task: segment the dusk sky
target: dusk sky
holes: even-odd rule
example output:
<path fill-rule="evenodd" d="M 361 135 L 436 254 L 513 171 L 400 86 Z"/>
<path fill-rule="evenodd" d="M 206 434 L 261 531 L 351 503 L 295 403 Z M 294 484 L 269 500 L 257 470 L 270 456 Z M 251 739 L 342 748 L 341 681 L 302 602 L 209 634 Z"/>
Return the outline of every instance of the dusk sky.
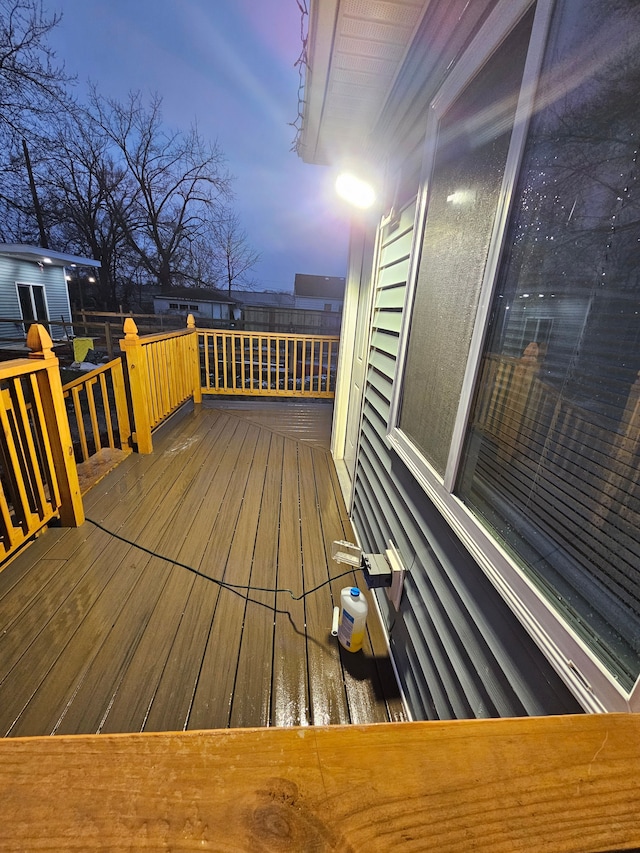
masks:
<path fill-rule="evenodd" d="M 118 0 L 48 0 L 48 10 L 61 12 L 64 18 L 49 39 L 69 74 L 78 76 L 77 95 L 83 101 L 88 79 L 97 85 L 102 95 L 124 99 L 129 91 L 157 92 L 163 97 L 163 117 L 169 128 L 187 130 L 196 121 L 203 138 L 219 142 L 234 180 L 235 207 L 252 246 L 262 255 L 253 273 L 260 289 L 292 290 L 295 272 L 344 277 L 346 266 L 348 215 L 334 196 L 329 169 L 305 164 L 291 151 L 297 107 L 298 72 L 294 65 L 300 53 L 300 13 L 296 0 Z"/>

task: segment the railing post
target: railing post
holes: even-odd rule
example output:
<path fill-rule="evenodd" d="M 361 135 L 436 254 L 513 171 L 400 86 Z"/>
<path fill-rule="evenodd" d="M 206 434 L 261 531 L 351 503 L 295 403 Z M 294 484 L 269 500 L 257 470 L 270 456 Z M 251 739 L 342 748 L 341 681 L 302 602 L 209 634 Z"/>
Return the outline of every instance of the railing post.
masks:
<path fill-rule="evenodd" d="M 637 480 L 637 468 L 634 464 L 640 439 L 640 371 L 630 390 L 625 409 L 620 424 L 619 430 L 612 445 L 611 459 L 597 509 L 591 518 L 598 527 L 602 527 L 608 513 L 616 503 L 622 499 L 621 494 L 628 493 L 630 481 Z"/>
<path fill-rule="evenodd" d="M 528 344 L 516 365 L 511 376 L 504 409 L 504 414 L 500 431 L 501 444 L 498 452 L 499 456 L 504 462 L 509 463 L 517 449 L 521 438 L 521 432 L 525 417 L 532 385 L 539 371 L 539 349 L 537 343 L 533 342 Z"/>
<path fill-rule="evenodd" d="M 52 350 L 52 340 L 45 328 L 39 324 L 31 324 L 27 336 L 27 346 L 31 351 L 28 357 L 42 360 L 46 369 L 36 373 L 36 377 L 44 414 L 60 496 L 59 518 L 64 527 L 79 527 L 85 520 L 83 504 L 69 423 L 63 393 L 58 360 Z"/>
<path fill-rule="evenodd" d="M 194 404 L 201 404 L 202 400 L 202 385 L 200 373 L 199 343 L 195 320 L 193 314 L 189 314 L 187 318 L 187 326 L 192 332 L 190 339 L 191 343 L 189 349 L 191 363 L 190 367 L 193 377 L 193 398 Z"/>
<path fill-rule="evenodd" d="M 105 324 L 105 339 L 107 352 L 109 359 L 113 359 L 113 344 L 111 326 L 111 324 L 108 320 Z"/>
<path fill-rule="evenodd" d="M 153 451 L 150 420 L 147 403 L 148 398 L 147 387 L 147 373 L 146 354 L 139 338 L 137 327 L 133 318 L 129 317 L 124 320 L 123 329 L 126 337 L 120 341 L 120 347 L 125 356 L 126 370 L 130 394 L 134 432 L 132 436 L 139 453 L 148 454 Z"/>

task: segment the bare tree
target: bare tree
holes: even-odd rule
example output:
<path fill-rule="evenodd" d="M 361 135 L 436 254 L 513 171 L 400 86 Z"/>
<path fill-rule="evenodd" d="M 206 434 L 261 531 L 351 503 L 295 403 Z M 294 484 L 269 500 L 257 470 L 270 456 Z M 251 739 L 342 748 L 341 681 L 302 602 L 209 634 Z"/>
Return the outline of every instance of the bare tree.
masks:
<path fill-rule="evenodd" d="M 25 127 L 34 116 L 40 117 L 52 115 L 61 105 L 68 102 L 66 85 L 69 81 L 62 66 L 56 63 L 55 54 L 47 43 L 47 37 L 60 21 L 62 16 L 55 14 L 49 16 L 45 14 L 41 0 L 0 0 L 0 123 L 4 128 L 23 135 Z"/>
<path fill-rule="evenodd" d="M 47 43 L 47 37 L 62 19 L 58 14 L 46 15 L 41 0 L 0 0 L 0 217 L 3 235 L 37 242 L 32 197 L 28 188 L 25 157 L 21 143 L 24 137 L 33 138 L 52 116 L 67 106 L 70 101 L 66 86 L 70 81 Z"/>
<path fill-rule="evenodd" d="M 138 262 L 130 249 L 125 226 L 135 189 L 129 173 L 112 155 L 108 139 L 86 111 L 79 109 L 72 114 L 68 113 L 61 115 L 52 126 L 46 156 L 38 169 L 39 184 L 43 191 L 45 214 L 52 240 L 60 249 L 100 260 L 96 293 L 98 303 L 104 308 L 116 309 L 124 300 L 123 286 L 133 273 L 130 267 Z"/>
<path fill-rule="evenodd" d="M 230 296 L 232 288 L 243 288 L 250 289 L 254 283 L 249 274 L 260 259 L 260 254 L 252 249 L 248 241 L 247 233 L 242 229 L 238 215 L 228 210 L 213 226 L 213 236 L 212 243 L 219 270 L 218 280 L 225 285 Z"/>
<path fill-rule="evenodd" d="M 94 90 L 92 98 L 92 111 L 105 136 L 115 148 L 131 180 L 132 194 L 121 223 L 131 247 L 150 276 L 154 277 L 164 291 L 190 274 L 192 250 L 216 218 L 223 202 L 230 198 L 230 178 L 224 169 L 224 158 L 218 144 L 206 144 L 195 126 L 187 133 L 167 131 L 162 124 L 161 100 L 155 95 L 148 107 L 144 106 L 140 93 L 132 93 L 125 103 L 100 97 Z"/>

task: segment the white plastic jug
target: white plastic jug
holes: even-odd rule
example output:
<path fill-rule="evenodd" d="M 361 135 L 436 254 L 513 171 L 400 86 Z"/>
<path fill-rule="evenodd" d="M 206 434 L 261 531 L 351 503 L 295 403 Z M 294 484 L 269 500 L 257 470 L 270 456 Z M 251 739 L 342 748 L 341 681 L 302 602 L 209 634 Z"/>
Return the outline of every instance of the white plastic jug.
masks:
<path fill-rule="evenodd" d="M 365 598 L 357 587 L 346 587 L 341 590 L 340 601 L 340 616 L 338 632 L 338 640 L 344 648 L 351 652 L 356 652 L 362 648 L 368 610 L 368 605 Z"/>

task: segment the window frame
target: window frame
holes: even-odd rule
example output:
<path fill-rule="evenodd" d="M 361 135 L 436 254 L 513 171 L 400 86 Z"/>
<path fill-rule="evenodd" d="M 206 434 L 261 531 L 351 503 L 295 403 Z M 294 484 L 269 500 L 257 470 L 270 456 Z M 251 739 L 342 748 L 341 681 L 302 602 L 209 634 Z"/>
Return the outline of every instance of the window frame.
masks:
<path fill-rule="evenodd" d="M 47 289 L 45 284 L 36 283 L 22 280 L 15 280 L 16 296 L 21 317 L 21 321 L 27 333 L 26 323 L 35 324 L 42 322 L 42 318 L 38 318 L 37 307 L 34 294 L 34 288 L 40 288 L 42 292 L 42 296 L 46 314 L 46 318 L 44 322 L 47 324 L 47 331 L 50 331 L 49 324 L 50 318 L 50 314 L 47 296 Z M 25 319 L 22 308 L 22 303 L 20 299 L 20 288 L 28 288 L 30 297 L 33 315 L 35 319 L 31 320 Z"/>
<path fill-rule="evenodd" d="M 401 459 L 484 571 L 533 639 L 587 711 L 640 711 L 640 676 L 628 692 L 536 587 L 522 569 L 454 493 L 492 306 L 514 193 L 519 174 L 555 0 L 500 0 L 429 105 L 420 185 L 392 396 L 387 427 L 387 438 L 392 449 Z M 399 427 L 412 310 L 415 297 L 429 200 L 429 182 L 437 151 L 440 119 L 535 2 L 536 8 L 510 144 L 490 244 L 444 476 L 440 476 L 426 459 L 421 451 Z"/>

